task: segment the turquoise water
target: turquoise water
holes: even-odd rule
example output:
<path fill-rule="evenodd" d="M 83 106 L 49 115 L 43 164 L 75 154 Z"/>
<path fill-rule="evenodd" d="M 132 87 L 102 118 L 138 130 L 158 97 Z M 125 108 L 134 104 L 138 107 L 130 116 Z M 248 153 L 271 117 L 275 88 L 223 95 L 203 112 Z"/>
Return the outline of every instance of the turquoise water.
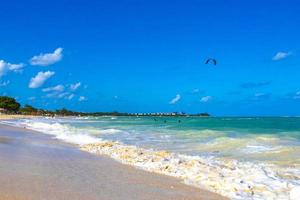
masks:
<path fill-rule="evenodd" d="M 300 118 L 294 117 L 221 117 L 202 118 L 196 117 L 82 117 L 78 118 L 41 118 L 12 120 L 4 122 L 11 124 L 24 127 L 55 136 L 58 139 L 77 144 L 92 153 L 107 155 L 123 163 L 139 167 L 139 168 L 180 178 L 186 183 L 201 187 L 234 199 L 287 199 L 296 200 L 300 195 Z M 165 149 L 168 153 L 161 151 Z"/>
<path fill-rule="evenodd" d="M 134 145 L 139 147 L 150 148 L 188 154 L 189 155 L 207 155 L 221 157 L 231 157 L 240 160 L 275 162 L 282 164 L 296 164 L 300 163 L 300 156 L 299 152 L 300 142 L 300 118 L 294 117 L 244 117 L 240 118 L 236 117 L 212 117 L 208 118 L 190 117 L 92 117 L 80 118 L 39 119 L 49 124 L 49 120 L 78 129 L 80 133 L 88 134 L 96 138 L 101 138 L 107 140 L 120 141 L 125 144 Z"/>
<path fill-rule="evenodd" d="M 300 146 L 300 118 L 290 117 L 278 117 L 232 118 L 228 117 L 212 118 L 189 118 L 185 117 L 163 118 L 144 117 L 140 118 L 132 117 L 118 117 L 116 118 L 100 118 L 96 120 L 89 121 L 89 125 L 85 124 L 78 124 L 75 126 L 95 127 L 102 129 L 111 129 L 122 130 L 113 134 L 99 134 L 99 136 L 105 139 L 122 141 L 127 144 L 158 149 L 162 149 L 194 155 L 209 155 L 231 157 L 241 160 L 262 161 L 261 160 L 279 162 L 282 164 L 289 163 L 298 163 L 300 158 L 298 149 Z"/>

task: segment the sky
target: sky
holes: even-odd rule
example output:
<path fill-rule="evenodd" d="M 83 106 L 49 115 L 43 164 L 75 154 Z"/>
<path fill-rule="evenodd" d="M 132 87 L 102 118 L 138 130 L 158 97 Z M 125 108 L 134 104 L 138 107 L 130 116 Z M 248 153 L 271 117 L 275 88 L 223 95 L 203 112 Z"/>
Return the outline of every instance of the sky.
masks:
<path fill-rule="evenodd" d="M 39 108 L 54 109 L 66 108 L 79 111 L 164 112 L 180 111 L 190 113 L 207 112 L 215 116 L 300 116 L 300 39 L 300 2 L 295 0 L 275 1 L 205 0 L 168 1 L 164 0 L 129 0 L 125 1 L 93 0 L 46 0 L 42 1 L 34 0 L 21 1 L 12 0 L 1 2 L 0 17 L 0 95 L 12 96 L 24 105 L 29 104 Z M 217 65 L 205 64 L 206 58 L 216 58 Z"/>

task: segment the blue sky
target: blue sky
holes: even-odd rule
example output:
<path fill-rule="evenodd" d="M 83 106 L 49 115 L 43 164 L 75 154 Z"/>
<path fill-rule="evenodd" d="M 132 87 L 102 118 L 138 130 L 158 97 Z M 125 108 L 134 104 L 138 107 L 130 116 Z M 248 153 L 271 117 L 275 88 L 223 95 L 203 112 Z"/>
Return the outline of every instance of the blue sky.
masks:
<path fill-rule="evenodd" d="M 158 1 L 105 1 L 62 0 L 42 1 L 11 1 L 1 2 L 0 19 L 0 94 L 16 97 L 22 104 L 30 104 L 42 108 L 55 109 L 63 107 L 83 111 L 119 111 L 132 112 L 183 111 L 192 113 L 208 112 L 214 115 L 300 115 L 300 39 L 300 1 L 255 1 L 222 0 Z M 218 61 L 217 66 L 203 64 L 208 57 L 215 57 Z"/>

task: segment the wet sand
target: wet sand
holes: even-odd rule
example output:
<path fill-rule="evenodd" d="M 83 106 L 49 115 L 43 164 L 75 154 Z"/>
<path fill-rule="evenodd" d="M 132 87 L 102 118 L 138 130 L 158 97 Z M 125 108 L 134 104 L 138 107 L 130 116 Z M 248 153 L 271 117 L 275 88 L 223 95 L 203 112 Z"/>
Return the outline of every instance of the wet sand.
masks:
<path fill-rule="evenodd" d="M 77 200 L 81 199 L 92 200 L 160 200 L 164 199 L 185 200 L 221 200 L 225 198 L 210 192 L 182 184 L 178 179 L 162 175 L 152 173 L 136 169 L 130 166 L 123 165 L 107 157 L 101 156 L 97 156 L 81 151 L 75 146 L 55 140 L 49 136 L 33 132 L 25 129 L 12 127 L 0 124 L 0 200 L 63 200 L 68 199 Z"/>

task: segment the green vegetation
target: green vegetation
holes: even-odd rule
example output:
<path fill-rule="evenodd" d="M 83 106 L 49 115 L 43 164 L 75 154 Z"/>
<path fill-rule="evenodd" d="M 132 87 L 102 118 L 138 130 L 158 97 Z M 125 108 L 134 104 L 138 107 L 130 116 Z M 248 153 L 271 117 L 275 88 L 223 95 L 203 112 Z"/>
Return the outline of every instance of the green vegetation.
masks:
<path fill-rule="evenodd" d="M 54 116 L 166 116 L 164 117 L 171 116 L 190 116 L 207 117 L 211 116 L 207 113 L 203 113 L 195 114 L 190 115 L 182 112 L 160 113 L 126 113 L 114 111 L 112 112 L 80 112 L 68 110 L 65 108 L 60 109 L 55 111 L 52 111 L 41 109 L 36 108 L 30 105 L 26 105 L 20 108 L 20 103 L 19 103 L 13 98 L 5 96 L 0 96 L 0 112 L 9 113 L 28 115 Z"/>
<path fill-rule="evenodd" d="M 20 108 L 20 104 L 13 98 L 6 96 L 0 96 L 0 108 L 2 112 L 9 113 L 16 113 L 19 109 Z"/>
<path fill-rule="evenodd" d="M 33 115 L 38 112 L 38 109 L 35 108 L 29 105 L 25 105 L 25 106 L 19 109 L 19 112 L 23 114 Z"/>

